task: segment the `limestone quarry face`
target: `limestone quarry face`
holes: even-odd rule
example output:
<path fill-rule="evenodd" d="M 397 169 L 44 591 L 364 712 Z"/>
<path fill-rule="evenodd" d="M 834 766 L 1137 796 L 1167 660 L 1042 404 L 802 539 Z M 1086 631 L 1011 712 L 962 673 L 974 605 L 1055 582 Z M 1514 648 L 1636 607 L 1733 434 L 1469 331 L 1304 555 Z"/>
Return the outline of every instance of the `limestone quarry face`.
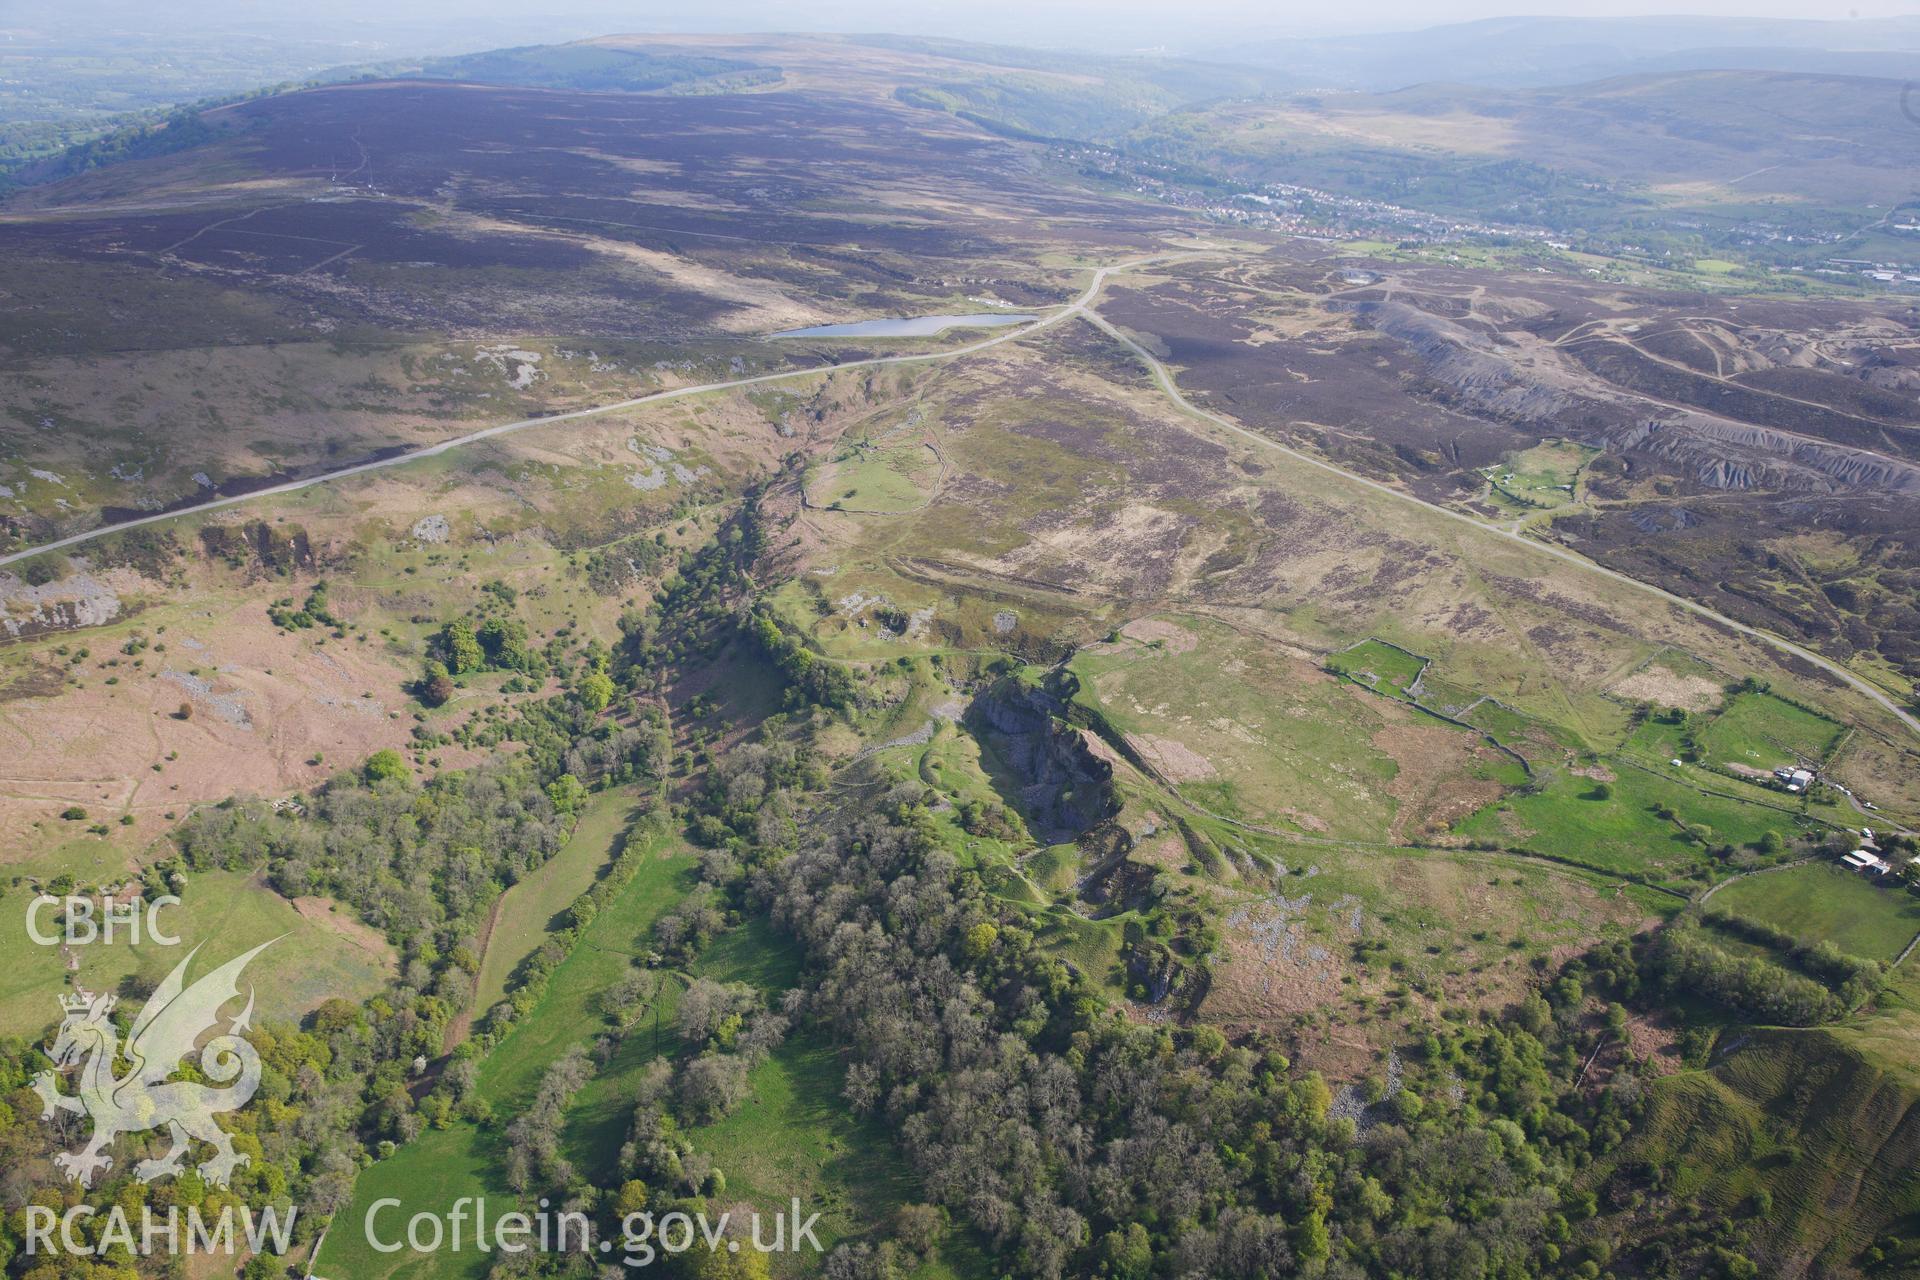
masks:
<path fill-rule="evenodd" d="M 1773 490 L 1826 493 L 1865 488 L 1904 494 L 1920 492 L 1920 466 L 1903 458 L 1819 436 L 1833 418 L 1851 426 L 1850 417 L 1807 405 L 1805 431 L 1706 412 L 1596 378 L 1597 362 L 1571 360 L 1551 346 L 1438 315 L 1401 301 L 1368 301 L 1353 307 L 1356 322 L 1404 346 L 1415 356 L 1431 394 L 1453 406 L 1536 433 L 1563 434 L 1596 447 L 1644 455 L 1703 488 L 1728 491 Z M 1809 344 L 1770 339 L 1733 364 L 1742 373 L 1761 367 L 1810 368 L 1824 361 Z M 1770 403 L 1791 408 L 1792 402 L 1776 396 Z"/>
<path fill-rule="evenodd" d="M 0 629 L 9 639 L 101 625 L 120 617 L 123 607 L 120 595 L 107 583 L 87 572 L 75 573 L 59 581 L 34 586 L 11 572 L 0 571 Z"/>
<path fill-rule="evenodd" d="M 1573 395 L 1518 364 L 1507 354 L 1494 351 L 1490 339 L 1456 322 L 1401 302 L 1363 303 L 1358 310 L 1360 318 L 1378 332 L 1405 344 L 1425 366 L 1430 378 L 1463 407 L 1501 420 L 1522 423 L 1544 423 L 1567 416 L 1576 404 Z"/>
<path fill-rule="evenodd" d="M 1825 443 L 1787 432 L 1698 413 L 1679 413 L 1664 421 L 1650 423 L 1619 438 L 1617 447 L 1636 450 L 1669 460 L 1702 487 L 1727 490 L 1790 490 L 1828 493 L 1860 488 L 1872 488 L 1907 494 L 1920 492 L 1920 467 L 1896 459 Z"/>
<path fill-rule="evenodd" d="M 980 693 L 967 710 L 967 719 L 996 746 L 1022 784 L 1021 800 L 1038 835 L 1052 843 L 1076 838 L 1112 816 L 1120 808 L 1113 791 L 1111 763 L 1089 746 L 1089 736 L 1060 719 L 1069 708 L 1062 692 L 1005 677 Z"/>

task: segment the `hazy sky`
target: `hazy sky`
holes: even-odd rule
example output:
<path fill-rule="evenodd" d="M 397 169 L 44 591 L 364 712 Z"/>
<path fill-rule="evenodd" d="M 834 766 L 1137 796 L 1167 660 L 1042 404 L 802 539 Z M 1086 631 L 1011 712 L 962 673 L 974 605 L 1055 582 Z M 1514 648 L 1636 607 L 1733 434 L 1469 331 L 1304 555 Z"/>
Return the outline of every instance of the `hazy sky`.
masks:
<path fill-rule="evenodd" d="M 1839 19 L 1888 17 L 1920 13 L 1920 0 L 1843 0 L 1841 9 L 1812 0 L 1412 0 L 1069 0 L 322 0 L 19 0 L 0 0 L 0 33 L 30 27 L 84 42 L 86 31 L 164 32 L 169 38 L 239 30 L 353 48 L 337 62 L 475 50 L 505 45 L 559 42 L 600 34 L 774 31 L 881 32 L 1108 52 L 1154 51 L 1222 57 L 1244 40 L 1414 29 L 1449 22 L 1518 14 L 1599 17 L 1647 15 Z"/>
<path fill-rule="evenodd" d="M 1213 40 L 1220 32 L 1275 35 L 1414 28 L 1449 22 L 1505 15 L 1618 16 L 1668 14 L 1836 19 L 1920 14 L 1920 0 L 1844 0 L 1838 5 L 1811 0 L 1430 0 L 1205 0 L 701 0 L 333 0 L 317 6 L 309 0 L 71 0 L 52 9 L 48 0 L 0 4 L 0 29 L 9 24 L 9 9 L 56 11 L 71 21 L 95 10 L 145 25 L 186 26 L 231 23 L 312 26 L 327 21 L 405 28 L 433 24 L 450 36 L 462 26 L 604 31 L 773 30 L 884 31 L 1000 39 L 1021 31 L 1054 42 L 1148 35 L 1172 46 Z"/>
<path fill-rule="evenodd" d="M 943 5 L 881 6 L 794 4 L 782 6 L 801 22 L 805 13 L 841 7 L 891 13 L 897 23 L 911 9 L 966 21 L 969 14 L 1012 20 L 1058 17 L 1094 25 L 1122 14 L 1129 21 L 1161 21 L 1176 39 L 1179 29 L 1197 22 L 1209 26 L 1237 25 L 1280 32 L 1319 33 L 1336 30 L 1412 29 L 1444 23 L 1518 14 L 1605 17 L 1666 14 L 1823 19 L 1899 16 L 1920 13 L 1915 0 L 1856 0 L 1844 5 L 1807 0 L 1549 0 L 1500 3 L 1496 0 L 1360 0 L 1339 4 L 1291 0 L 1193 0 L 1189 3 L 1170 3 L 1166 0 L 1033 0 L 1017 3 L 985 0 L 958 6 Z M 729 7 L 723 0 L 714 7 L 722 12 Z"/>

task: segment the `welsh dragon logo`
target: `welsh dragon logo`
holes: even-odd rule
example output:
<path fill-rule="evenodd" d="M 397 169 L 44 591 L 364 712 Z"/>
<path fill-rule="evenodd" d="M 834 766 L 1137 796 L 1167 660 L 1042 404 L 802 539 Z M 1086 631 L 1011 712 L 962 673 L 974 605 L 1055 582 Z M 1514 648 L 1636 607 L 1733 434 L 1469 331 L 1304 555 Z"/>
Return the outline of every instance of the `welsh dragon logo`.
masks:
<path fill-rule="evenodd" d="M 119 1134 L 167 1128 L 173 1145 L 162 1158 L 141 1160 L 133 1172 L 143 1184 L 181 1171 L 194 1140 L 213 1146 L 216 1154 L 196 1168 L 211 1186 L 226 1186 L 235 1168 L 249 1161 L 213 1119 L 217 1113 L 236 1110 L 252 1098 L 262 1078 L 258 1052 L 239 1034 L 249 1029 L 254 1003 L 250 986 L 245 1007 L 228 1028 L 198 1048 L 197 1072 L 217 1085 L 168 1080 L 194 1052 L 202 1034 L 219 1026 L 222 1006 L 241 995 L 237 982 L 243 969 L 270 941 L 232 960 L 187 986 L 184 975 L 199 946 L 177 965 L 142 1007 L 123 1047 L 110 1017 L 118 997 L 78 991 L 60 999 L 65 1016 L 49 1054 L 57 1068 L 36 1075 L 32 1085 L 43 1101 L 47 1121 L 62 1113 L 85 1114 L 93 1121 L 92 1138 L 81 1151 L 59 1153 L 53 1160 L 73 1183 L 90 1188 L 96 1174 L 112 1166 L 107 1150 Z M 59 1088 L 61 1075 L 78 1063 L 77 1095 L 66 1095 Z M 118 1061 L 131 1064 L 123 1074 L 115 1075 Z"/>

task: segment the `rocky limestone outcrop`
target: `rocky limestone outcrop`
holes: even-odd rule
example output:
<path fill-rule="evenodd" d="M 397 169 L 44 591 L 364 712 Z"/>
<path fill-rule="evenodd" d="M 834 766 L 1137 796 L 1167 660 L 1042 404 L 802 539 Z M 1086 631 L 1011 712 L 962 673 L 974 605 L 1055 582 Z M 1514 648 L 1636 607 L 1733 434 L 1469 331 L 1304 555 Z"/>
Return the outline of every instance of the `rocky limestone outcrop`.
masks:
<path fill-rule="evenodd" d="M 1777 430 L 1699 413 L 1681 412 L 1618 434 L 1610 443 L 1622 450 L 1634 450 L 1661 458 L 1703 487 L 1727 490 L 1790 490 L 1825 493 L 1861 488 L 1876 488 L 1898 493 L 1920 493 L 1920 467 L 1894 459 Z"/>
<path fill-rule="evenodd" d="M 123 605 L 118 593 L 95 577 L 83 572 L 63 580 L 32 586 L 13 574 L 0 571 L 0 633 L 10 639 L 52 632 L 102 625 L 120 616 Z"/>
<path fill-rule="evenodd" d="M 1816 437 L 1686 408 L 1659 406 L 1650 414 L 1648 400 L 1611 389 L 1602 396 L 1579 389 L 1570 370 L 1564 383 L 1550 366 L 1535 370 L 1513 358 L 1492 335 L 1401 302 L 1363 302 L 1354 308 L 1358 321 L 1403 344 L 1421 361 L 1423 373 L 1438 397 L 1475 413 L 1547 435 L 1565 436 L 1596 447 L 1646 455 L 1704 488 L 1735 491 L 1762 490 L 1827 493 L 1866 488 L 1920 494 L 1920 465 Z"/>
<path fill-rule="evenodd" d="M 1067 721 L 1072 676 L 1055 671 L 1042 684 L 1012 676 L 1001 677 L 977 696 L 966 712 L 967 722 L 1009 765 L 1021 782 L 1020 800 L 1037 837 L 1053 843 L 1076 839 L 1116 813 L 1120 807 L 1114 794 L 1111 765 L 1090 748 L 1082 731 Z"/>

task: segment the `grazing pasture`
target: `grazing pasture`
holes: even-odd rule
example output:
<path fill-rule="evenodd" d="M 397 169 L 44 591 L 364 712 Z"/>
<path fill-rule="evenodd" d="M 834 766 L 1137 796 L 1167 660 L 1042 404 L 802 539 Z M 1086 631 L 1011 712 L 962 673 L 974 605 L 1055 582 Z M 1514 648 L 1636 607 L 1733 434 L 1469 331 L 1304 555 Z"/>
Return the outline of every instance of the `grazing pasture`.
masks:
<path fill-rule="evenodd" d="M 1885 964 L 1899 955 L 1920 932 L 1920 902 L 1897 884 L 1882 884 L 1832 862 L 1823 861 L 1756 874 L 1728 885 L 1713 896 L 1712 905 L 1763 921 L 1811 943 L 1829 942 L 1843 951 Z"/>
<path fill-rule="evenodd" d="M 1699 737 L 1710 761 L 1720 764 L 1736 764 L 1769 770 L 1782 765 L 1817 767 L 1832 752 L 1844 728 L 1828 717 L 1765 692 L 1743 692 L 1733 697 L 1712 719 Z"/>
<path fill-rule="evenodd" d="M 473 1009 L 481 1015 L 507 994 L 508 983 L 518 966 L 543 943 L 547 936 L 563 926 L 565 909 L 603 873 L 637 813 L 632 795 L 618 790 L 600 793 L 579 819 L 567 844 L 522 881 L 506 889 L 496 904 L 483 962 L 476 980 Z"/>

